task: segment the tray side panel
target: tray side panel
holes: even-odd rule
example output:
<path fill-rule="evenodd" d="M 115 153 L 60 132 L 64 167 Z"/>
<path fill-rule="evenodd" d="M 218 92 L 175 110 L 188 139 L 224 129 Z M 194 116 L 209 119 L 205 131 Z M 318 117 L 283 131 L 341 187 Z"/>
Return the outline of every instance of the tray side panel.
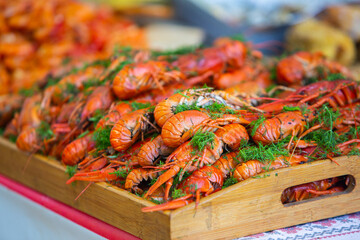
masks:
<path fill-rule="evenodd" d="M 351 192 L 344 194 L 337 194 L 333 196 L 307 200 L 303 202 L 284 206 L 280 199 L 282 191 L 289 187 L 318 180 L 349 174 L 355 177 L 356 182 L 360 183 L 360 157 L 338 157 L 339 166 L 329 160 L 323 160 L 270 172 L 268 177 L 261 179 L 249 179 L 222 190 L 201 200 L 197 210 L 193 203 L 171 213 L 171 235 L 173 239 L 229 239 L 295 225 L 327 218 L 350 213 L 360 211 L 360 188 L 357 184 Z"/>
<path fill-rule="evenodd" d="M 55 199 L 60 201 L 112 225 L 143 239 L 166 239 L 170 238 L 170 218 L 168 214 L 164 213 L 142 214 L 141 208 L 152 205 L 151 203 L 126 191 L 105 183 L 92 184 L 80 197 L 76 202 L 75 199 L 79 194 L 89 183 L 79 182 L 67 185 L 65 182 L 69 178 L 65 172 L 65 167 L 58 162 L 44 157 L 35 155 L 29 161 L 27 168 L 23 172 L 28 156 L 16 149 L 15 145 L 0 137 L 0 173 L 12 179 Z"/>

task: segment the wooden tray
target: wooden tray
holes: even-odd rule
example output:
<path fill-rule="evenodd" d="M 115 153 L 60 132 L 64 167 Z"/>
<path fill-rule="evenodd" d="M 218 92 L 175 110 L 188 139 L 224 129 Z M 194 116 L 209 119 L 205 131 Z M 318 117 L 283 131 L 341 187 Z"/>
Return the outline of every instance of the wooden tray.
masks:
<path fill-rule="evenodd" d="M 0 139 L 0 173 L 53 198 L 60 201 L 143 239 L 229 239 L 327 218 L 360 211 L 360 190 L 358 185 L 351 186 L 343 193 L 308 200 L 292 204 L 283 205 L 280 200 L 281 193 L 285 189 L 295 185 L 348 174 L 354 176 L 355 182 L 360 180 L 360 158 L 356 156 L 349 157 L 345 156 L 337 158 L 339 166 L 329 160 L 323 160 L 270 172 L 266 178 L 256 179 L 252 178 L 229 187 L 202 199 L 196 211 L 194 203 L 174 211 L 170 211 L 150 213 L 142 213 L 140 208 L 154 204 L 126 191 L 105 183 L 94 184 L 76 201 L 74 200 L 88 183 L 78 182 L 74 185 L 66 185 L 65 183 L 68 177 L 65 173 L 65 167 L 58 162 L 38 155 L 33 156 L 23 174 L 22 171 L 29 156 L 17 150 L 16 146 L 4 139 Z"/>

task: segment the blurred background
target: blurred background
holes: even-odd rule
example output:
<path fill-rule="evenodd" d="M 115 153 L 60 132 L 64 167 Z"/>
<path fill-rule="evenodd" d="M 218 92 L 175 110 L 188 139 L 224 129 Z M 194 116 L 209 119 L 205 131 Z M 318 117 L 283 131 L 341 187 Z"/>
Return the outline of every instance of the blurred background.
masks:
<path fill-rule="evenodd" d="M 269 56 L 279 56 L 283 53 L 304 50 L 313 52 L 320 51 L 330 59 L 351 67 L 358 74 L 358 69 L 360 30 L 360 8 L 359 1 L 341 0 L 316 1 L 310 0 L 295 1 L 279 0 L 160 0 L 89 0 L 83 1 L 61 0 L 0 0 L 0 94 L 19 91 L 30 88 L 35 83 L 51 75 L 55 76 L 59 75 L 75 65 L 110 56 L 116 47 L 125 46 L 163 50 L 175 49 L 185 46 L 209 45 L 215 38 L 222 36 L 237 36 Z"/>

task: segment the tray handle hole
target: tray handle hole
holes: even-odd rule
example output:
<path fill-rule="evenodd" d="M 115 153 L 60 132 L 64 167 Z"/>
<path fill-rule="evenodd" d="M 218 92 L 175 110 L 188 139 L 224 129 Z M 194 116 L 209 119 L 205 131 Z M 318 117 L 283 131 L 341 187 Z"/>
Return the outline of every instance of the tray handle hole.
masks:
<path fill-rule="evenodd" d="M 312 201 L 338 195 L 350 193 L 354 188 L 356 184 L 355 179 L 352 175 L 345 175 L 307 183 L 290 187 L 284 190 L 281 195 L 281 201 L 284 206 L 290 206 L 296 204 L 300 204 L 304 202 Z"/>

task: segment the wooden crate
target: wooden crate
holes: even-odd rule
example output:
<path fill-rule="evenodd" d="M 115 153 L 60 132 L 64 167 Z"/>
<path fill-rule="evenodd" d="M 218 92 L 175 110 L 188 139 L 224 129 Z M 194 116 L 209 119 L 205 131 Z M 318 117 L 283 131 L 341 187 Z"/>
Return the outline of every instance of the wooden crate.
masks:
<path fill-rule="evenodd" d="M 343 193 L 304 201 L 283 206 L 280 200 L 281 193 L 286 188 L 304 183 L 348 174 L 353 176 L 356 182 L 360 180 L 360 158 L 356 156 L 349 157 L 345 156 L 337 158 L 339 166 L 329 160 L 323 160 L 269 172 L 269 177 L 258 179 L 252 178 L 229 187 L 202 199 L 196 211 L 194 203 L 174 211 L 147 213 L 142 213 L 141 208 L 154 205 L 154 204 L 128 192 L 105 183 L 94 184 L 76 201 L 74 200 L 88 183 L 78 182 L 74 185 L 65 185 L 67 178 L 64 167 L 57 161 L 36 155 L 30 161 L 24 173 L 22 171 L 29 156 L 17 150 L 15 145 L 4 139 L 0 139 L 0 173 L 38 191 L 143 239 L 229 239 L 327 218 L 360 211 L 360 190 L 358 185 L 350 187 Z"/>

